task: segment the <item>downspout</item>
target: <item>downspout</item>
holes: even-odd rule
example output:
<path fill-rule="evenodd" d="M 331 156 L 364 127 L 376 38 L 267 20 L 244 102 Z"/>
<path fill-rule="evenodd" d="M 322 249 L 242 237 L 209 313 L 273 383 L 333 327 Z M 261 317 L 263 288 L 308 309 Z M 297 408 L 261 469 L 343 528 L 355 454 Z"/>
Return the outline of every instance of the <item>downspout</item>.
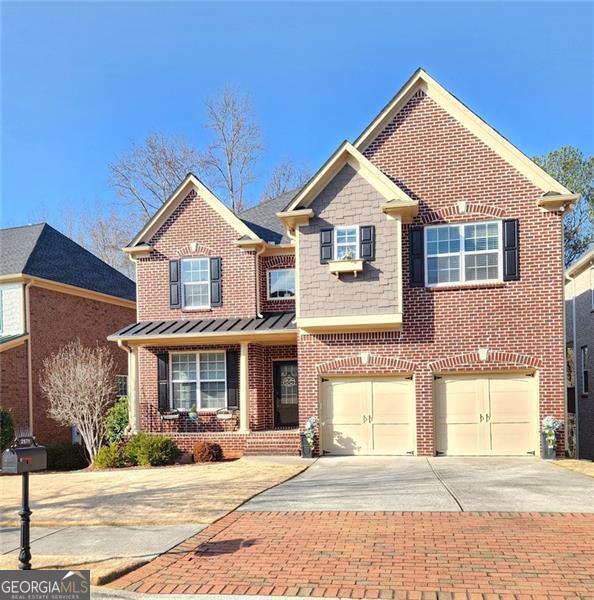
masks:
<path fill-rule="evenodd" d="M 261 310 L 260 293 L 260 280 L 259 257 L 262 255 L 266 248 L 266 244 L 264 242 L 260 249 L 256 250 L 255 255 L 255 280 L 256 286 L 256 313 L 257 317 L 262 318 Z"/>
<path fill-rule="evenodd" d="M 575 437 L 576 441 L 575 446 L 575 453 L 576 459 L 579 459 L 579 398 L 580 398 L 578 382 L 577 357 L 578 355 L 576 329 L 575 277 L 566 274 L 567 279 L 571 282 L 571 292 L 572 296 L 571 303 L 572 334 L 573 354 L 574 393 L 575 413 Z"/>

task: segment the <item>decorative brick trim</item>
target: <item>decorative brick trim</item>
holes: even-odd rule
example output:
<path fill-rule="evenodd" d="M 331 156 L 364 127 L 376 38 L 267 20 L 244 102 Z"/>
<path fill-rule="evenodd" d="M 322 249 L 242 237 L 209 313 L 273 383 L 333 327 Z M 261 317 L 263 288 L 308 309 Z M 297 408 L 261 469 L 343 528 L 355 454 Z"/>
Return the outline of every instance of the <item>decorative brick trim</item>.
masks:
<path fill-rule="evenodd" d="M 474 219 L 477 215 L 498 218 L 503 218 L 506 214 L 505 210 L 485 204 L 475 203 L 468 203 L 464 213 L 459 212 L 457 204 L 442 209 L 425 212 L 420 217 L 421 222 L 426 225 L 436 223 L 443 223 L 470 217 Z"/>
<path fill-rule="evenodd" d="M 380 372 L 410 373 L 414 372 L 416 366 L 414 362 L 403 359 L 377 355 L 366 352 L 362 352 L 358 354 L 334 359 L 330 361 L 316 365 L 316 373 L 323 374 L 343 373 L 356 374 L 369 374 L 371 368 L 376 373 L 379 367 Z"/>
<path fill-rule="evenodd" d="M 212 249 L 204 245 L 195 242 L 191 242 L 191 243 L 179 249 L 177 253 L 180 258 L 188 256 L 212 256 L 216 253 Z"/>
<path fill-rule="evenodd" d="M 428 363 L 430 370 L 435 373 L 445 370 L 460 370 L 464 368 L 468 368 L 474 370 L 491 370 L 495 368 L 537 368 L 541 367 L 541 362 L 538 358 L 527 355 L 517 353 L 494 350 L 488 352 L 486 360 L 481 360 L 478 351 L 448 357 Z"/>

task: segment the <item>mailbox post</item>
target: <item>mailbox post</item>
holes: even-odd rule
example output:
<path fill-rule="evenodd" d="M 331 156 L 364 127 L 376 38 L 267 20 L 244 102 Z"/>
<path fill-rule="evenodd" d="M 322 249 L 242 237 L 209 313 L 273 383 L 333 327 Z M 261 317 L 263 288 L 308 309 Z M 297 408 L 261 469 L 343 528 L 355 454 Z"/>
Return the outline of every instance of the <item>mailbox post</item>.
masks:
<path fill-rule="evenodd" d="M 21 520 L 21 546 L 19 556 L 19 570 L 31 570 L 30 535 L 30 516 L 32 512 L 29 506 L 29 473 L 47 469 L 47 455 L 46 448 L 37 444 L 32 436 L 17 438 L 11 447 L 2 452 L 2 474 L 22 474 L 22 506 L 19 512 Z"/>

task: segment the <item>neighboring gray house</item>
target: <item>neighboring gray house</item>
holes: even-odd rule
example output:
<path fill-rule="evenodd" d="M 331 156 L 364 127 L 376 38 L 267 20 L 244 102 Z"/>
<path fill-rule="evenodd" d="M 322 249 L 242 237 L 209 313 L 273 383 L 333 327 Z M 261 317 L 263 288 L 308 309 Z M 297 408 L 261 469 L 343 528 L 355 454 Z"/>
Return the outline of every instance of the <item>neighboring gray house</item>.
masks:
<path fill-rule="evenodd" d="M 594 460 L 594 375 L 594 246 L 565 271 L 566 338 L 568 357 L 568 413 L 575 412 L 576 428 L 576 458 Z"/>

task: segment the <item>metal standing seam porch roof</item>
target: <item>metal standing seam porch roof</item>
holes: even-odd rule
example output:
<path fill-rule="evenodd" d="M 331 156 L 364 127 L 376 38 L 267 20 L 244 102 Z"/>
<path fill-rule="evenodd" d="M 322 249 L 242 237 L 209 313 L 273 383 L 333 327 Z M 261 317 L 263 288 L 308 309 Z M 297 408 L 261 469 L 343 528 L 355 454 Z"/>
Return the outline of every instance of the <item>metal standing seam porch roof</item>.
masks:
<path fill-rule="evenodd" d="M 177 339 L 203 337 L 233 336 L 244 335 L 249 338 L 249 334 L 260 333 L 279 333 L 296 331 L 295 318 L 295 312 L 285 312 L 283 313 L 276 313 L 260 318 L 256 317 L 238 318 L 158 320 L 137 322 L 126 326 L 109 336 L 108 340 L 116 341 L 121 340 L 129 341 L 160 338 L 173 338 Z"/>

